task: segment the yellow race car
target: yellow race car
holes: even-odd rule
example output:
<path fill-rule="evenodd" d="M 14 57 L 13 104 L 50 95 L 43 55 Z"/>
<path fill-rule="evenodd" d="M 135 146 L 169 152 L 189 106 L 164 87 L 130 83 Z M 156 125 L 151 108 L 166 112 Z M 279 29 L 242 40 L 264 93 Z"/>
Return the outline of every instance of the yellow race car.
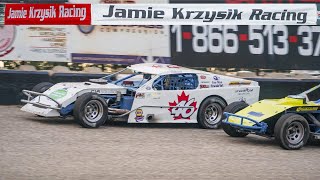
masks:
<path fill-rule="evenodd" d="M 281 99 L 270 99 L 262 100 L 251 105 L 250 106 L 244 102 L 236 102 L 232 103 L 226 107 L 224 112 L 225 118 L 222 125 L 224 131 L 229 135 L 233 137 L 246 137 L 249 133 L 276 138 L 274 139 L 279 143 L 282 148 L 290 150 L 300 149 L 302 147 L 310 140 L 320 139 L 320 84 L 298 95 L 290 95 Z"/>

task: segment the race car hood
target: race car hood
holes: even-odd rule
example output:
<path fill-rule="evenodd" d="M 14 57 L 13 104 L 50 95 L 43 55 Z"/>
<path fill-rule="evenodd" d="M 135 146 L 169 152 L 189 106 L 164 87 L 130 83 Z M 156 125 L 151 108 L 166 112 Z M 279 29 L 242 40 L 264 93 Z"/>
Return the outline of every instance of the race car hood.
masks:
<path fill-rule="evenodd" d="M 31 100 L 31 102 L 35 102 L 52 107 L 59 108 L 58 102 L 62 107 L 66 107 L 71 104 L 75 102 L 78 97 L 83 94 L 88 92 L 92 92 L 100 94 L 115 94 L 119 93 L 124 94 L 126 93 L 126 88 L 112 84 L 100 84 L 89 82 L 85 82 L 81 83 L 60 83 L 56 84 L 42 94 L 49 96 L 48 97 L 42 96 L 38 96 Z M 29 112 L 35 114 L 49 117 L 54 116 L 58 116 L 59 114 L 57 110 L 53 109 L 36 106 L 29 103 L 21 108 L 21 110 Z"/>
<path fill-rule="evenodd" d="M 241 116 L 242 117 L 249 118 L 258 122 L 261 122 L 281 113 L 291 108 L 297 107 L 296 111 L 303 111 L 308 110 L 308 106 L 312 107 L 312 106 L 316 105 L 312 102 L 305 103 L 304 99 L 285 97 L 287 98 L 277 99 L 262 100 L 253 104 L 242 110 L 234 114 Z M 228 120 L 229 122 L 237 124 L 240 124 L 240 118 L 232 116 L 230 116 Z M 243 125 L 248 126 L 252 126 L 256 123 L 249 121 L 244 120 L 246 121 L 243 121 Z"/>

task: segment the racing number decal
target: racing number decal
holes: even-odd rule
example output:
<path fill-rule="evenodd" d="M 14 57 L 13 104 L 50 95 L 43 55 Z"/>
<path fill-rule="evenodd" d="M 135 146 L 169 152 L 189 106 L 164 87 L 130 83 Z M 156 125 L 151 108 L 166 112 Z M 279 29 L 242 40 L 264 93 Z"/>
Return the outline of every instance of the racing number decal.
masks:
<path fill-rule="evenodd" d="M 180 94 L 182 95 L 178 95 L 178 101 L 169 102 L 169 106 L 177 106 L 175 107 L 171 107 L 168 109 L 171 113 L 171 115 L 173 115 L 174 120 L 185 119 L 190 119 L 191 115 L 198 109 L 196 107 L 197 103 L 194 98 L 189 99 L 189 95 L 186 95 L 184 91 Z M 183 108 L 186 106 L 190 106 L 193 108 Z M 182 108 L 179 108 L 180 107 Z"/>

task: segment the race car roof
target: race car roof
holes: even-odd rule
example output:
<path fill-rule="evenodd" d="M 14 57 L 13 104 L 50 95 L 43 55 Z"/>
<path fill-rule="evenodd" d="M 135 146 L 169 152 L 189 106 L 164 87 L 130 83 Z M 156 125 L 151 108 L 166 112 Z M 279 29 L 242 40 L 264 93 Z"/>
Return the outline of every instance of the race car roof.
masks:
<path fill-rule="evenodd" d="M 143 64 L 138 64 L 132 65 L 126 68 L 136 71 L 141 72 L 147 74 L 152 74 L 156 75 L 161 74 L 166 74 L 185 73 L 195 73 L 210 74 L 210 73 L 203 71 L 191 69 L 175 65 L 169 64 L 150 63 L 141 63 Z"/>

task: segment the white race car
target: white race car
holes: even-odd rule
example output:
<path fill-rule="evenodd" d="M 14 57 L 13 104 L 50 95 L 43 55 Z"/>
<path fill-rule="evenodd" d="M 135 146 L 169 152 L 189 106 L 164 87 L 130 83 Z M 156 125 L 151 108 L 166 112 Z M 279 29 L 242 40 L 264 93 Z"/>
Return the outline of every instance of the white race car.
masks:
<path fill-rule="evenodd" d="M 41 83 L 34 87 L 34 91 L 23 90 L 23 93 L 28 96 L 28 100 L 20 100 L 25 103 L 21 110 L 45 117 L 59 117 L 74 116 L 75 120 L 82 126 L 88 128 L 96 128 L 103 124 L 108 120 L 123 118 L 127 119 L 127 123 L 198 123 L 203 128 L 218 128 L 221 123 L 224 108 L 229 104 L 236 101 L 246 101 L 249 105 L 258 101 L 260 88 L 257 82 L 237 78 L 218 75 L 203 71 L 190 69 L 174 65 L 150 63 L 132 65 L 123 70 L 99 79 L 93 79 L 87 82 L 71 83 L 60 83 L 53 85 L 46 83 Z M 131 70 L 132 74 L 117 79 L 124 70 Z"/>

